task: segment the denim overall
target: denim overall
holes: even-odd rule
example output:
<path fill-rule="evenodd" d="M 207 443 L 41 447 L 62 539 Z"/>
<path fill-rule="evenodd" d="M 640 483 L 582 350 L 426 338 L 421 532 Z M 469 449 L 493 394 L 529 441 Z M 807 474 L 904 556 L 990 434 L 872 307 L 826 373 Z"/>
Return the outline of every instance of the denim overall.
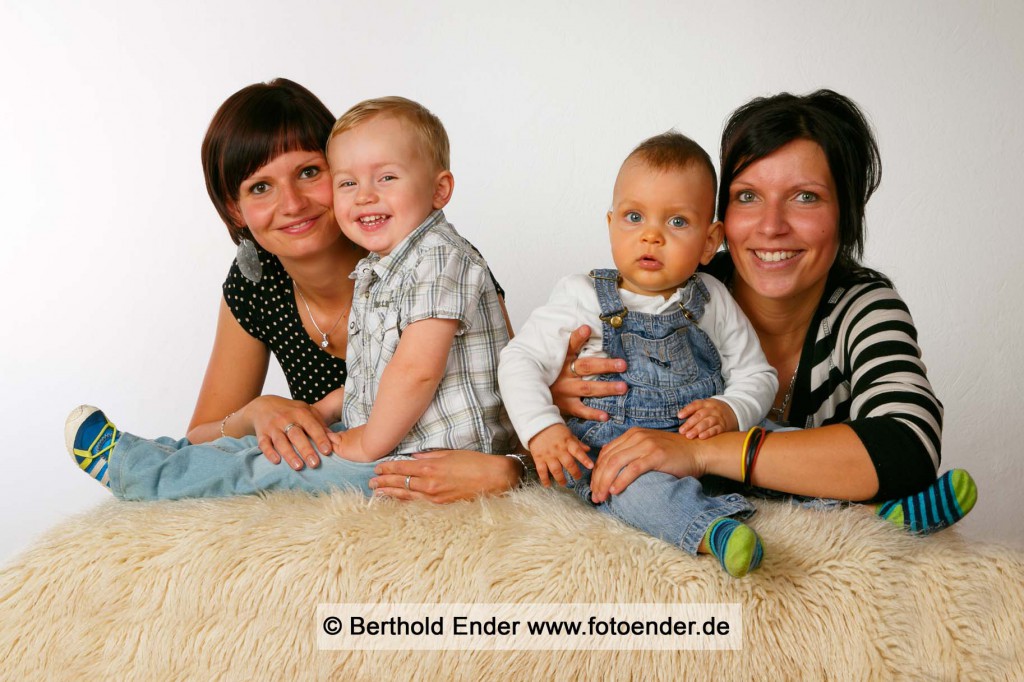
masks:
<path fill-rule="evenodd" d="M 590 448 L 589 457 L 596 459 L 601 447 L 634 426 L 676 432 L 681 423 L 677 411 L 694 400 L 709 398 L 724 392 L 720 355 L 708 335 L 697 325 L 711 296 L 701 280 L 695 275 L 683 286 L 678 308 L 661 315 L 628 311 L 618 293 L 619 273 L 612 268 L 591 271 L 601 310 L 603 350 L 610 357 L 626 359 L 626 372 L 602 375 L 598 381 L 623 381 L 630 387 L 625 395 L 584 399 L 587 405 L 609 413 L 608 422 L 595 422 L 572 418 L 567 424 L 574 434 Z M 653 470 L 642 475 L 619 494 L 598 505 L 598 509 L 694 555 L 708 527 L 719 518 L 729 516 L 748 516 L 755 510 L 742 495 L 735 493 L 714 497 L 705 495 L 701 482 L 693 477 L 680 478 Z M 582 478 L 571 483 L 582 498 L 590 502 L 590 472 L 584 469 Z"/>

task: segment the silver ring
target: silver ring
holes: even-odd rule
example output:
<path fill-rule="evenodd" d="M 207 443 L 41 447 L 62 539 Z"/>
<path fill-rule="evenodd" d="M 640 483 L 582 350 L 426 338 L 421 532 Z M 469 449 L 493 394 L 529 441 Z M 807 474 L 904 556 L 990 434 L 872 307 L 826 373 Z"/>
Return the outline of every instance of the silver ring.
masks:
<path fill-rule="evenodd" d="M 406 490 L 410 490 L 411 491 L 410 485 L 411 475 L 406 475 L 405 480 L 404 486 Z"/>
<path fill-rule="evenodd" d="M 575 367 L 575 359 L 570 362 L 569 368 L 572 375 L 578 378 L 581 376 L 576 372 Z"/>
<path fill-rule="evenodd" d="M 293 422 L 286 425 L 283 429 L 283 433 L 287 435 L 290 430 L 297 425 L 297 424 Z"/>

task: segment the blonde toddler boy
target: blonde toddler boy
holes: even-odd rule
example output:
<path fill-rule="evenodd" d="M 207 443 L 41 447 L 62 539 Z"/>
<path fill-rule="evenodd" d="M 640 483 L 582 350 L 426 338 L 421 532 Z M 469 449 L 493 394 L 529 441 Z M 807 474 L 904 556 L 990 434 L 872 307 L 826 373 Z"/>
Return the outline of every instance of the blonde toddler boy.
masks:
<path fill-rule="evenodd" d="M 225 496 L 283 489 L 315 491 L 349 487 L 368 493 L 375 460 L 439 449 L 462 449 L 494 454 L 514 452 L 515 434 L 500 401 L 497 382 L 498 357 L 509 337 L 498 294 L 484 259 L 447 221 L 442 211 L 451 197 L 455 182 L 449 168 L 449 141 L 442 123 L 422 105 L 397 96 L 360 102 L 337 121 L 326 149 L 334 187 L 334 214 L 345 236 L 371 253 L 357 264 L 346 354 L 348 373 L 344 387 L 326 396 L 317 406 L 324 414 L 340 418 L 348 430 L 330 434 L 337 457 L 324 458 L 317 469 L 297 471 L 266 461 L 252 436 L 197 444 L 166 438 L 150 440 L 119 431 L 98 409 L 82 405 L 68 417 L 65 434 L 68 448 L 79 467 L 110 488 L 109 467 L 116 470 L 114 494 L 123 499 L 143 500 Z"/>

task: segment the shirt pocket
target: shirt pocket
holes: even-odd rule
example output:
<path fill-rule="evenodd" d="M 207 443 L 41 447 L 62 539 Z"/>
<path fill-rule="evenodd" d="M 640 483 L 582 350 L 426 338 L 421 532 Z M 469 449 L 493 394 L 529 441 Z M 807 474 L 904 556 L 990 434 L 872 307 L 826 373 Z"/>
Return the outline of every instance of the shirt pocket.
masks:
<path fill-rule="evenodd" d="M 624 333 L 621 338 L 628 368 L 625 374 L 627 381 L 647 386 L 668 388 L 681 386 L 695 381 L 698 377 L 698 369 L 688 337 L 685 329 L 677 329 L 665 337 L 658 339 L 647 338 L 631 333 Z"/>
<path fill-rule="evenodd" d="M 381 369 L 390 361 L 397 349 L 400 339 L 399 323 L 400 315 L 396 305 L 386 305 L 374 310 L 376 327 L 375 334 L 375 342 L 379 349 L 377 364 Z"/>

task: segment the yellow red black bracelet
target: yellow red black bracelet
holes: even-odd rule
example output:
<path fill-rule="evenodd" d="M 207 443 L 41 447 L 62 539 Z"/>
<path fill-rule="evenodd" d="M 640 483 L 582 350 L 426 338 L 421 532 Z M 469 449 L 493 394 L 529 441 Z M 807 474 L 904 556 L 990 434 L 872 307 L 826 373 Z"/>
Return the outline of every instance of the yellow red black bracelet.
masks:
<path fill-rule="evenodd" d="M 760 449 L 760 446 L 766 438 L 767 431 L 762 427 L 758 426 L 754 426 L 748 431 L 748 435 L 744 442 L 743 463 L 741 470 L 742 478 L 742 483 L 746 486 L 751 485 L 752 472 L 756 456 Z"/>
<path fill-rule="evenodd" d="M 740 481 L 742 482 L 746 480 L 746 453 L 755 428 L 758 427 L 754 427 L 747 431 L 744 441 L 741 447 L 740 472 Z"/>
<path fill-rule="evenodd" d="M 747 469 L 747 483 L 749 486 L 752 482 L 752 473 L 758 459 L 761 450 L 768 436 L 771 432 L 762 428 L 762 434 L 760 439 L 756 446 L 753 456 Z"/>

